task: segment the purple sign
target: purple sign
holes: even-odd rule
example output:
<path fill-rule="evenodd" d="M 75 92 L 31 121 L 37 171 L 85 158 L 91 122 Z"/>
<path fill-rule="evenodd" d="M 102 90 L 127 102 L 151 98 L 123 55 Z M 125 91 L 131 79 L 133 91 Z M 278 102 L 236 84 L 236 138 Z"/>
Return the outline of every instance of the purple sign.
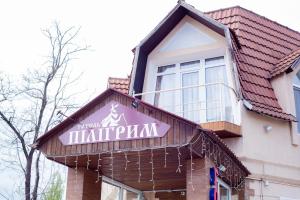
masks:
<path fill-rule="evenodd" d="M 150 138 L 163 137 L 166 133 L 170 127 L 168 124 L 159 121 L 153 118 L 139 112 L 131 108 L 125 106 L 114 101 L 112 101 L 99 110 L 96 111 L 83 120 L 79 122 L 67 131 L 59 136 L 60 141 L 65 145 L 83 144 L 92 143 L 105 142 L 127 140 Z"/>

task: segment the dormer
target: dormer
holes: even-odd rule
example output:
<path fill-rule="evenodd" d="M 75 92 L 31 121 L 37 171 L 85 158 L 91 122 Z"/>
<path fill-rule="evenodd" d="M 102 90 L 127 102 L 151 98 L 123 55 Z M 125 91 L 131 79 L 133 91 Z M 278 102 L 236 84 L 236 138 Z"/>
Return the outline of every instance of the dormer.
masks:
<path fill-rule="evenodd" d="M 184 2 L 180 2 L 164 19 L 135 49 L 135 56 L 133 69 L 131 79 L 130 94 L 160 108 L 194 122 L 200 123 L 205 128 L 211 129 L 217 132 L 220 137 L 233 137 L 240 136 L 240 107 L 238 87 L 236 71 L 231 55 L 232 51 L 230 32 L 228 28 L 220 23 L 213 20 Z"/>

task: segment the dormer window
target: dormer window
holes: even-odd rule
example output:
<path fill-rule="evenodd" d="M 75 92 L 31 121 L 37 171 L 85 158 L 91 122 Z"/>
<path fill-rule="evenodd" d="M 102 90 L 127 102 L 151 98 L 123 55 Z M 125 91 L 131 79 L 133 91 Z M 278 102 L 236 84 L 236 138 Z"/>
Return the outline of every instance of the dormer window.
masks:
<path fill-rule="evenodd" d="M 195 122 L 200 123 L 215 121 L 227 121 L 232 122 L 233 119 L 232 114 L 232 107 L 230 101 L 230 95 L 227 80 L 224 56 L 207 58 L 185 62 L 176 63 L 162 66 L 157 66 L 156 71 L 156 77 L 154 101 L 154 105 L 173 113 Z"/>
<path fill-rule="evenodd" d="M 297 126 L 298 133 L 300 133 L 300 70 L 296 75 L 293 80 L 294 91 L 295 105 L 297 121 L 298 121 Z"/>
<path fill-rule="evenodd" d="M 202 125 L 204 128 L 215 130 L 218 134 L 230 137 L 240 136 L 240 105 L 235 95 L 233 75 L 232 72 L 234 68 L 232 64 L 231 55 L 225 37 L 212 29 L 189 16 L 184 16 L 178 23 L 154 48 L 150 52 L 140 51 L 136 61 L 137 72 L 133 81 L 133 95 L 164 110 L 168 111 L 184 118 Z"/>

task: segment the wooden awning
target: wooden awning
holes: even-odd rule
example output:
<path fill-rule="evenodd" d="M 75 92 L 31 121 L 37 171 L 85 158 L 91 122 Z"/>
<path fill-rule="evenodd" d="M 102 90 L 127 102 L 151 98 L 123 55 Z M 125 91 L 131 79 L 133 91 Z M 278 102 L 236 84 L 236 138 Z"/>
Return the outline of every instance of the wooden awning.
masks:
<path fill-rule="evenodd" d="M 39 138 L 34 145 L 48 158 L 69 167 L 75 168 L 84 167 L 96 171 L 106 176 L 141 190 L 151 190 L 153 186 L 151 182 L 153 175 L 156 182 L 155 189 L 177 189 L 185 186 L 186 166 L 186 160 L 198 158 L 205 158 L 209 159 L 214 163 L 215 167 L 224 166 L 226 170 L 220 173 L 220 177 L 230 185 L 235 187 L 243 182 L 244 178 L 250 174 L 249 172 L 234 154 L 215 133 L 202 129 L 199 125 L 180 117 L 162 110 L 158 108 L 111 89 L 108 89 L 103 93 L 69 117 L 61 123 Z M 162 137 L 103 142 L 80 144 L 64 145 L 59 138 L 63 134 L 68 130 L 79 124 L 98 110 L 104 107 L 112 101 L 116 102 L 133 110 L 153 118 L 170 126 L 166 134 Z"/>

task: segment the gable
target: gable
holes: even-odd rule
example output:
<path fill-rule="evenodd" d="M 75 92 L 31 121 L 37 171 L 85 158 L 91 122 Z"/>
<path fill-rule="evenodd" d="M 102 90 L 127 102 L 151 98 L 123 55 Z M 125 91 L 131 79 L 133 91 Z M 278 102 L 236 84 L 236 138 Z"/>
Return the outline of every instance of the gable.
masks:
<path fill-rule="evenodd" d="M 198 27 L 194 25 L 190 22 L 192 19 L 188 20 L 183 19 L 183 23 L 182 21 L 177 27 L 175 27 L 176 32 L 172 35 L 167 36 L 167 41 L 163 42 L 166 43 L 160 48 L 160 52 L 164 52 L 171 51 L 188 48 L 192 48 L 194 47 L 208 45 L 216 42 L 216 40 L 212 37 L 208 35 L 205 31 Z"/>
<path fill-rule="evenodd" d="M 114 90 L 108 89 L 85 106 L 39 138 L 34 145 L 41 149 L 46 155 L 55 154 L 64 152 L 75 153 L 78 148 L 92 151 L 96 149 L 103 152 L 115 149 L 140 148 L 142 149 L 151 146 L 160 146 L 178 144 L 184 144 L 189 141 L 196 132 L 198 125 L 179 117 L 163 111 L 153 106 L 140 102 L 139 101 L 137 109 L 133 105 L 135 99 L 131 97 L 118 92 Z M 129 110 L 128 116 L 125 115 L 126 120 L 123 124 L 130 123 L 134 125 L 142 123 L 142 119 L 146 119 L 150 122 L 154 122 L 158 123 L 157 130 L 162 129 L 162 134 L 158 134 L 157 137 L 148 137 L 127 139 L 109 140 L 105 141 L 105 136 L 103 141 L 91 141 L 93 140 L 92 136 L 85 135 L 85 139 L 82 139 L 82 135 L 78 136 L 78 142 L 74 142 L 77 136 L 73 132 L 72 139 L 73 143 L 69 144 L 70 134 L 66 137 L 64 134 L 68 133 L 78 127 L 82 127 L 91 122 L 102 121 L 101 119 L 108 115 L 112 103 L 117 103 L 122 109 L 117 110 L 124 112 Z M 135 127 L 131 127 L 131 133 L 134 133 Z M 135 119 L 130 119 L 134 115 L 136 115 Z M 138 126 L 136 131 L 141 131 Z M 97 124 L 90 124 L 93 126 L 97 126 Z M 151 127 L 149 127 L 149 131 L 151 132 Z M 57 149 L 61 149 L 58 153 Z M 105 129 L 103 133 L 105 134 Z"/>
<path fill-rule="evenodd" d="M 187 15 L 166 35 L 166 36 L 153 50 L 148 56 L 147 63 L 153 62 L 156 64 L 165 64 L 169 62 L 169 61 L 173 62 L 177 59 L 185 60 L 191 59 L 186 57 L 196 56 L 199 59 L 199 53 L 203 53 L 216 52 L 225 51 L 225 47 L 226 45 L 224 36 L 220 35 L 206 26 Z M 155 62 L 158 61 L 158 63 Z"/>
<path fill-rule="evenodd" d="M 221 36 L 225 36 L 226 40 L 230 40 L 230 33 L 228 28 L 222 24 L 204 15 L 204 14 L 188 4 L 184 2 L 180 1 L 162 21 L 145 37 L 135 49 L 135 58 L 133 64 L 132 76 L 131 77 L 129 93 L 131 94 L 136 93 L 141 93 L 143 89 L 143 85 L 148 56 L 166 37 L 174 28 L 184 17 L 188 16 L 203 25 L 214 31 Z"/>

